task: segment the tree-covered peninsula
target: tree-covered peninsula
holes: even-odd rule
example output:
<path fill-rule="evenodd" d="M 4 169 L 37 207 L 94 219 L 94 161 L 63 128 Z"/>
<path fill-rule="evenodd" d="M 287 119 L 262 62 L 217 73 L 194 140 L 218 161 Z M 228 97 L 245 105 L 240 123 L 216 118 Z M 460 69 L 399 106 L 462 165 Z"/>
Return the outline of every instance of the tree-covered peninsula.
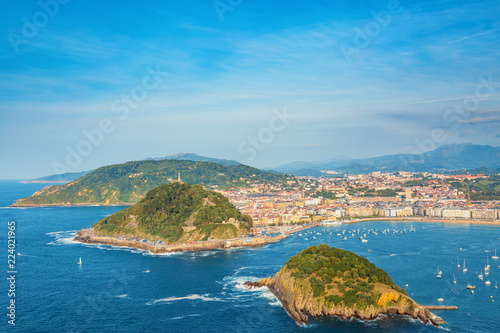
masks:
<path fill-rule="evenodd" d="M 180 172 L 183 181 L 201 185 L 210 189 L 233 189 L 241 187 L 249 187 L 251 183 L 266 183 L 286 187 L 287 181 L 295 179 L 294 177 L 260 170 L 255 168 L 243 165 L 224 165 L 206 162 L 183 160 L 145 160 L 102 167 L 68 184 L 47 186 L 30 197 L 20 199 L 13 205 L 18 207 L 29 206 L 89 205 L 96 204 L 108 205 L 119 204 L 132 204 L 138 202 L 149 191 L 163 184 L 167 184 L 177 179 Z"/>

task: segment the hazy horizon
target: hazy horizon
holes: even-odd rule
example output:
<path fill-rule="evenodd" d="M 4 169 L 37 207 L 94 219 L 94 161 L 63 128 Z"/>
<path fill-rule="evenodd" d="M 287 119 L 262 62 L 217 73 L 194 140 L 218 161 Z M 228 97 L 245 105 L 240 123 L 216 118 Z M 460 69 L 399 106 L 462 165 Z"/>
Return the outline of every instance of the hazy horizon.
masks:
<path fill-rule="evenodd" d="M 188 152 L 210 157 L 235 160 L 258 168 L 273 167 L 295 161 L 324 161 L 338 155 L 360 158 L 403 153 L 418 153 L 447 144 L 466 143 L 500 146 L 500 1 L 357 1 L 349 3 L 330 3 L 326 1 L 206 1 L 194 3 L 150 1 L 147 5 L 125 0 L 119 6 L 92 1 L 53 1 L 8 4 L 0 24 L 0 135 L 0 179 L 31 179 L 62 172 L 86 171 L 106 165 Z"/>

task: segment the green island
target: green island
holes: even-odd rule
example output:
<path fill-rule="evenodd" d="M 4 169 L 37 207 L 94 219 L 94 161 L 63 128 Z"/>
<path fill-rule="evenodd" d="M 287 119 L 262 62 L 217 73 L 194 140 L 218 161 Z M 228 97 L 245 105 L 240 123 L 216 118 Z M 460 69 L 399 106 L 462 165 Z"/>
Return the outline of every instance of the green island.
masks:
<path fill-rule="evenodd" d="M 20 199 L 11 206 L 16 207 L 43 206 L 86 205 L 99 204 L 103 205 L 132 204 L 138 202 L 149 191 L 161 185 L 176 180 L 180 172 L 183 181 L 201 185 L 209 189 L 224 189 L 249 188 L 250 184 L 263 183 L 270 183 L 286 188 L 288 181 L 295 180 L 295 177 L 264 171 L 244 165 L 223 165 L 209 162 L 182 160 L 145 160 L 101 167 L 68 184 L 47 186 L 30 197 Z"/>
<path fill-rule="evenodd" d="M 97 236 L 119 237 L 126 239 L 142 239 L 165 243 L 176 243 L 202 241 L 217 239 L 231 239 L 247 234 L 252 226 L 252 220 L 250 216 L 241 214 L 223 195 L 205 189 L 199 185 L 192 185 L 188 183 L 173 182 L 158 187 L 148 192 L 142 200 L 132 206 L 105 218 L 95 224 L 93 230 Z"/>
<path fill-rule="evenodd" d="M 408 296 L 405 290 L 396 285 L 387 273 L 364 258 L 352 252 L 337 248 L 333 248 L 325 244 L 312 246 L 289 259 L 284 267 L 273 277 L 265 278 L 256 282 L 246 282 L 245 285 L 251 288 L 266 286 L 278 299 L 290 315 L 300 324 L 308 324 L 308 314 L 315 317 L 326 316 L 337 316 L 344 319 L 353 318 L 364 320 L 374 320 L 381 314 L 391 314 L 407 315 L 426 323 L 437 325 L 443 322 L 441 318 L 433 314 L 426 308 L 418 304 Z"/>

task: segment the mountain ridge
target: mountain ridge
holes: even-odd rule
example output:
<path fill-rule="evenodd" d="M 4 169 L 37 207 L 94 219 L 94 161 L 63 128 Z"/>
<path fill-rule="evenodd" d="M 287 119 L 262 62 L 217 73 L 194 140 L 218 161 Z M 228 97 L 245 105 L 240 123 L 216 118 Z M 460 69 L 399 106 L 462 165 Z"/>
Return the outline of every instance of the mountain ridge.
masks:
<path fill-rule="evenodd" d="M 243 164 L 227 166 L 209 162 L 182 160 L 144 160 L 130 162 L 102 167 L 68 184 L 62 185 L 51 185 L 37 192 L 30 197 L 20 199 L 12 206 L 17 207 L 44 206 L 84 205 L 92 205 L 96 204 L 107 205 L 132 204 L 138 202 L 149 190 L 177 179 L 179 172 L 183 181 L 214 188 L 231 189 L 242 187 L 250 187 L 249 183 L 255 181 L 286 185 L 286 182 L 295 177 L 264 171 Z"/>
<path fill-rule="evenodd" d="M 376 171 L 387 172 L 407 171 L 422 172 L 437 172 L 485 168 L 498 168 L 500 165 L 500 147 L 488 145 L 475 145 L 471 143 L 465 143 L 463 144 L 450 144 L 441 146 L 431 151 L 419 154 L 402 154 L 386 155 L 368 158 L 337 161 L 315 164 L 306 168 L 289 168 L 296 163 L 300 166 L 308 162 L 294 162 L 279 166 L 273 169 L 276 171 L 287 173 L 297 176 L 319 176 L 325 173 L 321 171 L 336 171 L 340 173 L 368 173 Z"/>

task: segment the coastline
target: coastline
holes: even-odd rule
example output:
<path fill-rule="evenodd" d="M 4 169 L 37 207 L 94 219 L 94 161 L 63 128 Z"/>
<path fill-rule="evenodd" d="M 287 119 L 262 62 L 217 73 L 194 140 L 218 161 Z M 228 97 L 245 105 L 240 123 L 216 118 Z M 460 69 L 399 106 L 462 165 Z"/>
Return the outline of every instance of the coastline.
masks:
<path fill-rule="evenodd" d="M 243 247 L 256 247 L 279 242 L 287 238 L 292 234 L 315 227 L 326 227 L 320 223 L 304 226 L 300 226 L 276 236 L 271 237 L 265 236 L 256 236 L 249 238 L 241 238 L 221 240 L 200 241 L 195 243 L 177 244 L 168 245 L 164 244 L 153 244 L 136 240 L 121 239 L 113 236 L 104 236 L 95 234 L 94 230 L 91 228 L 78 231 L 74 240 L 82 243 L 93 244 L 100 244 L 118 247 L 125 247 L 139 249 L 153 253 L 185 252 L 192 251 L 203 251 L 217 249 L 225 249 Z M 386 221 L 405 222 L 438 223 L 461 224 L 492 225 L 500 226 L 500 221 L 482 221 L 468 219 L 460 220 L 453 219 L 423 218 L 410 218 L 368 218 L 342 222 L 340 225 L 347 224 L 352 224 L 364 222 Z"/>
<path fill-rule="evenodd" d="M 469 224 L 492 225 L 500 225 L 500 220 L 484 220 L 462 219 L 432 218 L 420 217 L 381 217 L 379 218 L 374 218 L 358 219 L 349 221 L 345 221 L 341 224 L 350 224 L 362 222 L 381 221 L 405 221 L 416 222 L 440 223 L 459 224 Z"/>
<path fill-rule="evenodd" d="M 224 249 L 244 247 L 256 247 L 279 242 L 287 238 L 292 234 L 298 232 L 314 227 L 319 225 L 307 225 L 309 226 L 297 227 L 290 231 L 273 237 L 259 236 L 231 239 L 202 241 L 194 243 L 176 244 L 169 245 L 165 244 L 153 244 L 136 240 L 121 239 L 116 237 L 96 235 L 92 228 L 82 230 L 77 232 L 74 241 L 90 244 L 100 244 L 118 247 L 125 247 L 138 249 L 150 252 L 154 254 L 176 252 L 203 251 L 217 249 Z"/>

